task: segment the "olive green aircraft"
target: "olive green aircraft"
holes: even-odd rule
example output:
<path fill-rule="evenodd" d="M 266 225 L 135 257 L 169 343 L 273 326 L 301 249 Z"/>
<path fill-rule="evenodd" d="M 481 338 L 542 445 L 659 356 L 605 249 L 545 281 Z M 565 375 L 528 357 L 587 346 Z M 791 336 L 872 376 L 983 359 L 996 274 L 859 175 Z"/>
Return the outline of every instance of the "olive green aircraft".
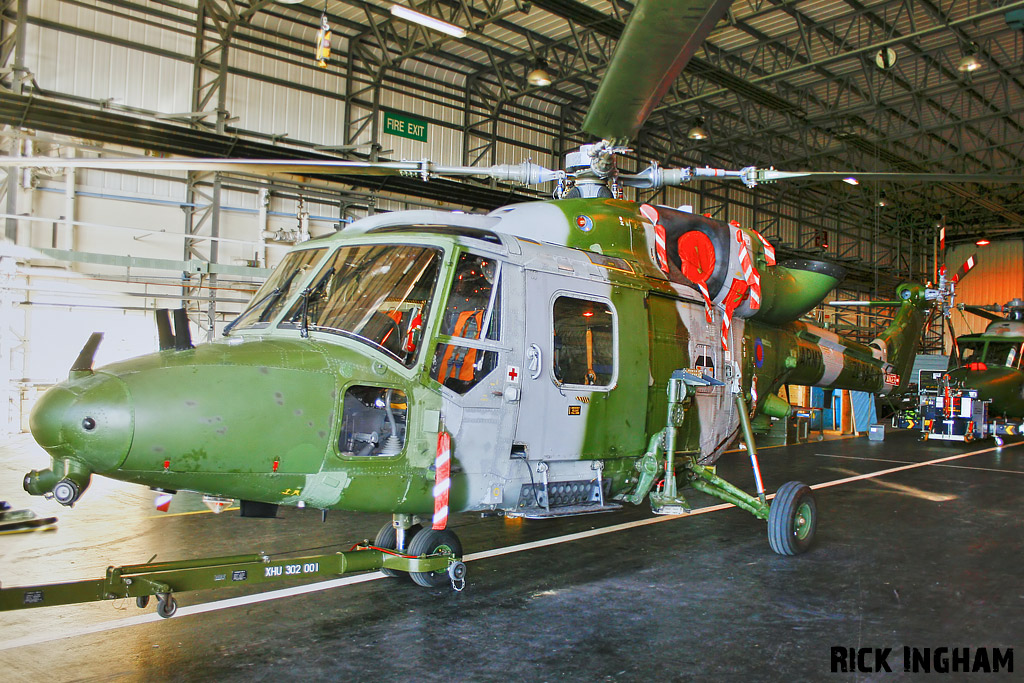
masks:
<path fill-rule="evenodd" d="M 983 333 L 957 336 L 947 373 L 951 384 L 977 390 L 979 400 L 991 402 L 988 410 L 990 417 L 1017 420 L 1024 417 L 1024 378 L 1021 355 L 1024 350 L 1024 301 L 1018 298 L 1001 305 L 959 305 L 960 309 L 991 320 Z"/>
<path fill-rule="evenodd" d="M 662 168 L 654 163 L 635 175 L 618 171 L 615 160 L 729 5 L 729 0 L 641 0 L 632 15 L 583 128 L 600 140 L 568 155 L 566 170 L 549 170 L 531 163 L 486 167 L 443 166 L 427 161 L 369 162 L 206 159 L 6 159 L 4 165 L 308 174 L 415 174 L 423 178 L 471 176 L 534 184 L 554 183 L 556 199 L 512 205 L 481 215 L 425 210 L 380 214 L 357 221 L 336 234 L 296 245 L 218 341 L 192 346 L 184 311 L 159 314 L 160 351 L 93 369 L 98 336 L 91 337 L 66 381 L 44 394 L 33 411 L 30 430 L 53 464 L 25 476 L 25 490 L 73 506 L 96 474 L 167 491 L 189 491 L 241 500 L 242 515 L 273 515 L 279 505 L 392 514 L 372 547 L 412 558 L 449 557 L 448 564 L 363 563 L 361 567 L 408 573 L 420 585 L 437 586 L 455 578 L 463 549 L 447 522 L 455 512 L 484 511 L 539 518 L 609 511 L 648 499 L 659 514 L 688 512 L 687 487 L 722 499 L 767 520 L 771 548 L 786 556 L 806 551 L 814 537 L 817 510 L 810 488 L 796 481 L 782 485 L 769 505 L 756 459 L 750 417 L 786 415 L 791 407 L 774 393 L 785 383 L 883 393 L 904 389 L 927 309 L 945 292 L 910 283 L 899 286 L 896 318 L 871 344 L 860 344 L 798 320 L 839 283 L 843 270 L 824 261 L 776 261 L 774 247 L 751 227 L 617 198 L 622 187 L 649 189 L 679 185 L 701 177 L 734 178 L 748 185 L 800 176 L 839 181 L 851 173 L 784 172 L 771 169 Z M 719 478 L 713 464 L 741 435 L 751 455 L 756 495 Z M 906 174 L 864 173 L 859 179 L 910 177 Z"/>

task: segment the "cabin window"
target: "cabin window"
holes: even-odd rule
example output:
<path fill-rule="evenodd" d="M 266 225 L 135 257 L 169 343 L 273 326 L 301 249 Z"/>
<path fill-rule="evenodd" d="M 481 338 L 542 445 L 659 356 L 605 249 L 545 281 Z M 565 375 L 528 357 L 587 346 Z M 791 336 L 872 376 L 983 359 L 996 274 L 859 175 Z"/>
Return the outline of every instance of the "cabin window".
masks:
<path fill-rule="evenodd" d="M 287 255 L 256 293 L 245 311 L 231 323 L 230 328 L 234 329 L 266 327 L 272 319 L 276 317 L 285 305 L 304 283 L 310 270 L 319 262 L 326 248 L 293 251 Z"/>
<path fill-rule="evenodd" d="M 388 244 L 341 247 L 323 266 L 280 323 L 280 327 L 305 329 L 341 335 L 363 343 L 409 366 L 413 364 L 423 330 L 427 327 L 431 301 L 440 267 L 442 251 L 436 248 L 412 245 Z"/>
<path fill-rule="evenodd" d="M 404 445 L 406 435 L 407 403 L 406 393 L 397 389 L 359 385 L 351 387 L 345 392 L 342 409 L 342 419 L 339 433 L 338 452 L 343 455 L 360 457 L 377 456 L 392 456 L 400 453 Z"/>
<path fill-rule="evenodd" d="M 501 300 L 500 293 L 501 264 L 490 257 L 463 252 L 456 266 L 451 289 L 448 296 L 440 333 L 452 337 L 450 343 L 438 343 L 431 365 L 431 378 L 462 395 L 477 384 L 497 366 L 498 352 L 480 348 L 480 341 L 497 341 L 500 337 Z M 460 343 L 460 339 L 478 343 Z"/>
<path fill-rule="evenodd" d="M 559 384 L 595 387 L 608 387 L 613 383 L 614 375 L 615 316 L 608 303 L 560 295 L 553 304 L 553 376 Z"/>

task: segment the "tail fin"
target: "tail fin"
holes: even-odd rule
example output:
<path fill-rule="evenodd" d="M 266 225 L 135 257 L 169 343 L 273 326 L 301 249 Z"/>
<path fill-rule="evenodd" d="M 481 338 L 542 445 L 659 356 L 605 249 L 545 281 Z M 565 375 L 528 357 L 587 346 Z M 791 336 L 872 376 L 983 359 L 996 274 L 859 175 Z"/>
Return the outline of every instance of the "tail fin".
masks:
<path fill-rule="evenodd" d="M 916 284 L 906 283 L 897 287 L 897 294 L 902 303 L 891 323 L 868 345 L 882 352 L 882 356 L 893 368 L 892 372 L 899 376 L 899 383 L 893 394 L 905 391 L 911 380 L 910 375 L 925 323 L 925 314 L 931 304 L 925 288 Z"/>

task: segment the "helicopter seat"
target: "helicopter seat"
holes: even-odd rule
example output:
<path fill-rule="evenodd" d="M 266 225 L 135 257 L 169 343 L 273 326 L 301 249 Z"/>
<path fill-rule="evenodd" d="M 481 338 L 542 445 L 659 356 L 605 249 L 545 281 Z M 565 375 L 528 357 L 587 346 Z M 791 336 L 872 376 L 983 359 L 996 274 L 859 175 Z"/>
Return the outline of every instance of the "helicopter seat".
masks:
<path fill-rule="evenodd" d="M 461 383 L 472 383 L 475 378 L 476 366 L 479 350 L 455 344 L 446 344 L 441 359 L 436 380 L 450 388 L 455 388 L 449 385 L 449 380 L 454 380 Z M 453 336 L 474 339 L 480 338 L 480 332 L 483 323 L 484 309 L 471 309 L 458 314 L 453 329 Z"/>

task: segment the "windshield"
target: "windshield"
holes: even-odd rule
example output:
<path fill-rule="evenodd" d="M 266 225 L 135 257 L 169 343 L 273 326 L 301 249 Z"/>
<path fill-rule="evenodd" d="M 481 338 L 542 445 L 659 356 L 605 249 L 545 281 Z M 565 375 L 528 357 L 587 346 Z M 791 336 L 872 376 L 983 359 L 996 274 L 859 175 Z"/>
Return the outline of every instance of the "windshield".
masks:
<path fill-rule="evenodd" d="M 356 339 L 386 353 L 408 366 L 413 362 L 421 333 L 428 323 L 428 315 L 442 256 L 441 249 L 421 246 L 388 244 L 342 247 L 330 258 L 313 280 L 307 292 L 297 300 L 279 326 L 335 333 Z"/>
<path fill-rule="evenodd" d="M 974 362 L 984 362 L 991 365 L 1004 365 L 1016 368 L 1020 362 L 1020 342 L 1009 342 L 978 340 L 960 340 L 958 344 L 960 352 L 959 359 L 959 366 L 962 367 Z"/>
<path fill-rule="evenodd" d="M 1013 367 L 1017 366 L 1019 358 L 1019 350 L 1020 344 L 1017 342 L 996 342 L 994 341 L 989 343 L 984 359 L 986 363 L 994 365 L 1004 365 Z"/>
<path fill-rule="evenodd" d="M 289 300 L 293 291 L 303 283 L 309 270 L 320 260 L 326 249 L 320 248 L 290 252 L 282 261 L 254 296 L 247 309 L 232 322 L 225 331 L 225 335 L 230 329 L 252 327 L 264 327 L 279 313 L 285 302 Z"/>
<path fill-rule="evenodd" d="M 980 362 L 982 358 L 985 342 L 982 340 L 962 340 L 958 340 L 959 354 L 959 359 L 958 366 L 964 366 L 972 362 Z"/>

